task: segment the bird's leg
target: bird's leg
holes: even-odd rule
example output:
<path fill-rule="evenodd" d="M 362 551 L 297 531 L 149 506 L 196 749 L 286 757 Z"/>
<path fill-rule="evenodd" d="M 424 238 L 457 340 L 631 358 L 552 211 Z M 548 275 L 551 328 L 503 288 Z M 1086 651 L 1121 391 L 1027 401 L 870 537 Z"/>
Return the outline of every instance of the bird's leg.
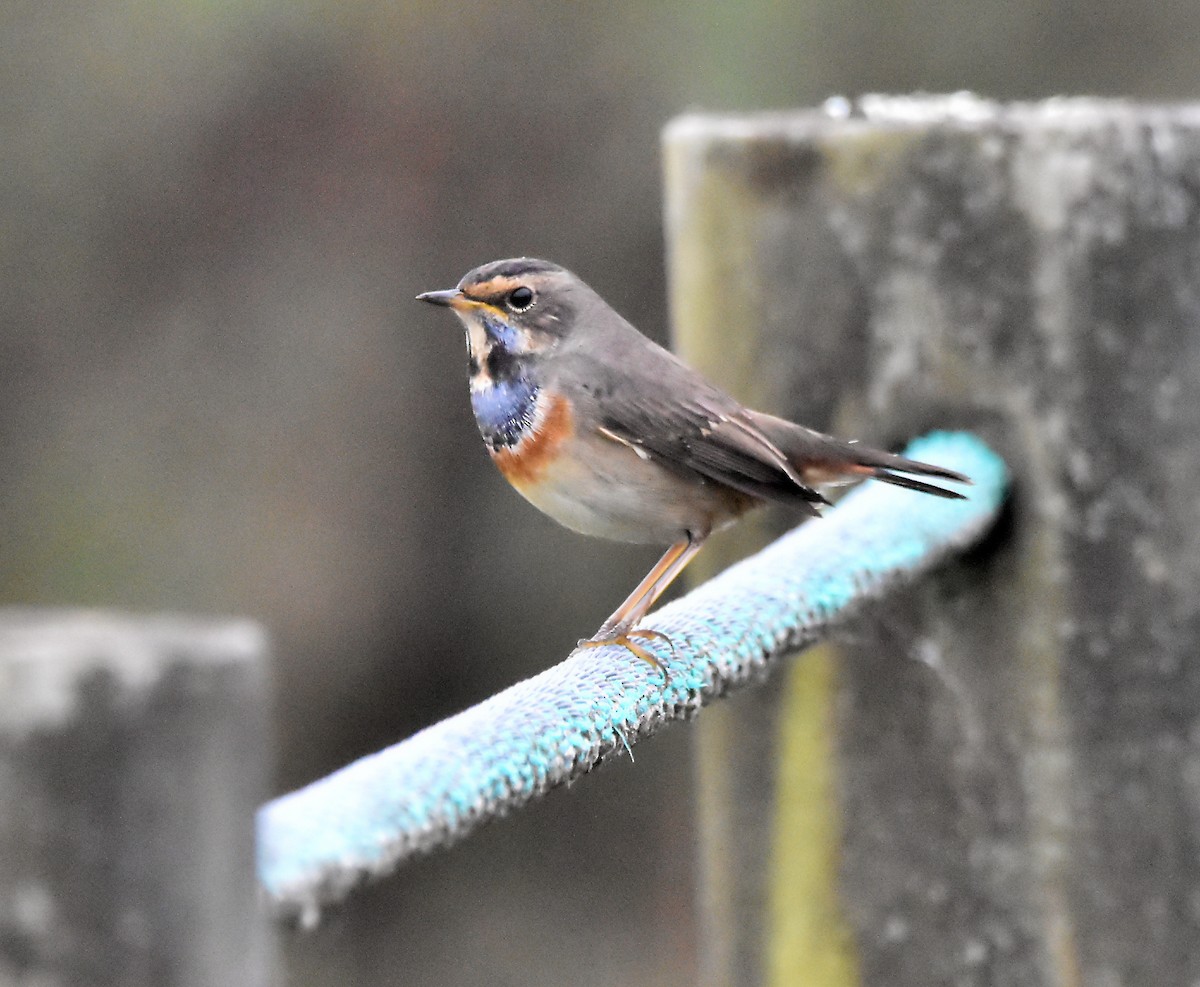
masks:
<path fill-rule="evenodd" d="M 656 600 L 690 560 L 700 545 L 688 539 L 673 544 L 619 607 L 602 625 L 596 635 L 597 638 L 627 631 L 641 619 Z"/>
<path fill-rule="evenodd" d="M 617 644 L 624 647 L 637 657 L 660 670 L 666 675 L 666 667 L 654 655 L 630 639 L 634 637 L 664 640 L 674 653 L 674 646 L 669 637 L 661 632 L 650 629 L 636 629 L 635 626 L 699 550 L 705 539 L 689 535 L 687 539 L 673 544 L 621 605 L 603 624 L 593 637 L 579 641 L 579 647 L 596 647 L 608 644 Z"/>

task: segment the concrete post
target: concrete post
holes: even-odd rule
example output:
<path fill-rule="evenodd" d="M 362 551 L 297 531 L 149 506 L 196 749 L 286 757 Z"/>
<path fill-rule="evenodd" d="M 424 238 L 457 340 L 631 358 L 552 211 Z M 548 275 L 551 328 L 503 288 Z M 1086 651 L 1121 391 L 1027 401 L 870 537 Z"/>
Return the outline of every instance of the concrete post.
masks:
<path fill-rule="evenodd" d="M 0 945 L 0 985 L 116 987 L 265 987 L 272 978 L 272 932 L 259 905 L 254 871 L 253 812 L 268 792 L 270 748 L 265 638 L 258 626 L 246 622 L 166 617 L 134 618 L 97 611 L 0 610 Z"/>
<path fill-rule="evenodd" d="M 1010 518 L 989 549 L 892 603 L 843 645 L 807 655 L 758 695 L 701 718 L 699 748 L 705 970 L 708 984 L 907 985 L 1131 985 L 1200 983 L 1200 311 L 1200 107 L 1161 108 L 1081 99 L 1011 107 L 958 96 L 830 102 L 823 111 L 753 117 L 684 116 L 666 129 L 667 226 L 674 328 L 683 354 L 748 402 L 821 428 L 888 444 L 936 425 L 974 428 L 1006 455 L 1018 483 Z"/>

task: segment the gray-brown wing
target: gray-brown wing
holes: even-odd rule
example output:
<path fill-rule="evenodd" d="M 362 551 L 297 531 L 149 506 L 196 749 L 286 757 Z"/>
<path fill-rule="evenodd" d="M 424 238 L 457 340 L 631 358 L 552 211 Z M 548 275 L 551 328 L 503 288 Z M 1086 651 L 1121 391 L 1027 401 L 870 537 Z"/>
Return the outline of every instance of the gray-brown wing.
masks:
<path fill-rule="evenodd" d="M 828 502 L 801 478 L 772 440 L 766 436 L 740 404 L 665 351 L 639 349 L 636 363 L 618 371 L 603 361 L 586 367 L 588 388 L 581 397 L 589 410 L 587 416 L 602 435 L 633 446 L 668 469 L 692 473 L 750 495 L 799 507 L 815 515 L 814 505 Z"/>

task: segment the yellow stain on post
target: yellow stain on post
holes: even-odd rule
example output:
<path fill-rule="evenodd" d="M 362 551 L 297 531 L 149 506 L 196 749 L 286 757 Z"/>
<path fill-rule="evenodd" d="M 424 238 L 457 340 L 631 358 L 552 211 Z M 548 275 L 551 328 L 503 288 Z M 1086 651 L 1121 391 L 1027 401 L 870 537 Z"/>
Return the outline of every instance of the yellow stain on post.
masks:
<path fill-rule="evenodd" d="M 838 895 L 838 873 L 840 850 L 840 815 L 834 763 L 833 704 L 835 700 L 837 653 L 831 645 L 819 645 L 785 667 L 785 698 L 780 725 L 776 812 L 769 922 L 769 983 L 781 987 L 801 983 L 811 987 L 854 987 L 860 983 L 854 940 L 843 915 Z"/>

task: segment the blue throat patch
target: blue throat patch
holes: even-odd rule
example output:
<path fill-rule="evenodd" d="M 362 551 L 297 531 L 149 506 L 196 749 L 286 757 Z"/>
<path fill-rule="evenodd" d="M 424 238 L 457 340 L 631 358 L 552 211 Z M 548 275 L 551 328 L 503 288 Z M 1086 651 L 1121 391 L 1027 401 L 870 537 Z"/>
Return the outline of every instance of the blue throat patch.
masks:
<path fill-rule="evenodd" d="M 494 450 L 502 447 L 515 445 L 523 438 L 533 419 L 539 388 L 525 377 L 515 377 L 492 382 L 486 389 L 471 392 L 472 408 L 482 437 Z"/>
<path fill-rule="evenodd" d="M 522 371 L 519 353 L 520 331 L 505 320 L 484 314 L 482 318 L 483 328 L 492 346 L 486 362 L 490 384 L 482 390 L 471 392 L 472 406 L 479 429 L 486 443 L 494 450 L 515 445 L 523 438 L 533 421 L 539 389 Z"/>
<path fill-rule="evenodd" d="M 482 317 L 482 322 L 485 332 L 493 344 L 509 352 L 515 351 L 518 347 L 518 330 L 507 322 L 485 313 Z"/>

